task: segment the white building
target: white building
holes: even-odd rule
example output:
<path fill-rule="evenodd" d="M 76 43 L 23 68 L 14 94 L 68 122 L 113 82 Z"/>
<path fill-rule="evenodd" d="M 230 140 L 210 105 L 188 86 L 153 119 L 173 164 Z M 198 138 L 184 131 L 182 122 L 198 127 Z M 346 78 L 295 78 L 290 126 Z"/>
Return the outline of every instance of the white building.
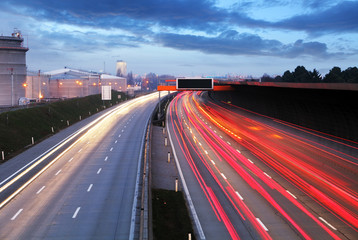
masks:
<path fill-rule="evenodd" d="M 112 75 L 80 70 L 68 68 L 64 68 L 44 73 L 47 75 L 49 75 L 48 96 L 42 96 L 45 98 L 69 98 L 82 97 L 101 93 L 101 86 L 111 86 L 113 90 L 118 91 L 127 92 L 127 83 L 126 78 L 114 76 Z"/>
<path fill-rule="evenodd" d="M 112 87 L 111 89 L 116 91 L 125 92 L 127 91 L 127 79 L 122 77 L 115 76 L 107 74 L 101 74 L 101 85 L 103 86 L 108 85 Z"/>
<path fill-rule="evenodd" d="M 39 100 L 45 97 L 49 98 L 49 82 L 50 76 L 42 73 L 40 71 L 36 72 L 27 71 L 26 81 L 25 88 L 26 91 L 25 96 L 26 98 L 38 101 Z"/>

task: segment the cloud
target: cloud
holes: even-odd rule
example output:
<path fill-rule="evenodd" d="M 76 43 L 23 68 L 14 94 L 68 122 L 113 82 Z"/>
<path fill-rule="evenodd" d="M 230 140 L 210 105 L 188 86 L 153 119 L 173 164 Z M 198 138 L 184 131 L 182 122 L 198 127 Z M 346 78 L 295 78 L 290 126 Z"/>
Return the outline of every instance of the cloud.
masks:
<path fill-rule="evenodd" d="M 215 37 L 209 37 L 190 35 L 184 35 L 168 33 L 157 34 L 155 40 L 164 46 L 181 50 L 195 50 L 211 54 L 238 55 L 276 56 L 288 58 L 294 58 L 300 56 L 311 56 L 319 58 L 324 58 L 334 55 L 328 53 L 326 44 L 318 42 L 305 42 L 302 40 L 298 40 L 292 44 L 284 44 L 279 41 L 263 39 L 257 35 L 249 34 L 245 33 L 241 34 L 234 30 L 228 30 Z"/>
<path fill-rule="evenodd" d="M 227 16 L 227 12 L 214 6 L 213 1 L 205 0 L 198 0 L 194 1 L 188 0 L 174 0 L 170 1 L 164 0 L 125 0 L 117 1 L 79 0 L 75 1 L 71 0 L 52 1 L 44 0 L 19 0 L 15 2 L 7 0 L 0 4 L 9 11 L 26 14 L 38 19 L 44 19 L 61 23 L 76 24 L 104 28 L 117 28 L 126 29 L 132 31 L 144 31 L 156 24 L 168 27 L 201 30 L 212 32 L 218 26 L 213 23 L 223 22 Z"/>
<path fill-rule="evenodd" d="M 344 1 L 334 5 L 331 5 L 337 1 L 328 0 L 324 2 L 316 0 L 306 0 L 291 3 L 287 0 L 263 1 L 243 1 L 230 8 L 220 8 L 216 6 L 214 0 L 134 0 L 105 0 L 101 1 L 95 0 L 63 0 L 59 1 L 37 0 L 20 0 L 14 1 L 2 0 L 0 6 L 7 11 L 31 16 L 37 19 L 42 19 L 62 23 L 107 29 L 114 28 L 121 29 L 142 35 L 151 35 L 153 26 L 157 26 L 181 30 L 179 29 L 202 31 L 212 34 L 227 30 L 229 26 L 252 28 L 274 28 L 303 31 L 313 34 L 320 34 L 328 32 L 358 32 L 358 15 L 356 11 L 358 7 L 358 1 Z M 305 9 L 310 8 L 309 13 L 295 16 L 276 22 L 272 22 L 251 18 L 246 9 L 253 9 L 259 6 L 267 8 L 281 5 L 288 6 L 300 5 Z"/>
<path fill-rule="evenodd" d="M 43 43 L 46 42 L 46 48 L 53 51 L 78 52 L 86 52 L 107 51 L 112 48 L 137 48 L 142 43 L 147 41 L 145 40 L 134 36 L 113 34 L 114 35 L 102 35 L 95 32 L 67 31 L 59 31 L 55 32 L 51 31 L 38 30 L 37 35 L 32 37 L 32 42 L 34 42 L 31 46 L 37 49 L 43 48 Z"/>
<path fill-rule="evenodd" d="M 246 33 L 239 33 L 235 30 L 248 28 L 252 30 L 275 29 L 306 31 L 312 36 L 327 33 L 358 32 L 358 16 L 355 12 L 358 7 L 358 1 L 344 1 L 334 5 L 332 0 L 327 0 L 329 4 L 319 5 L 319 0 L 307 0 L 291 3 L 287 0 L 261 1 L 241 1 L 230 8 L 218 8 L 213 0 L 106 0 L 101 1 L 95 0 L 63 0 L 59 1 L 37 0 L 1 0 L 0 7 L 5 11 L 34 18 L 36 23 L 49 22 L 64 26 L 75 26 L 83 31 L 75 32 L 65 29 L 49 29 L 39 28 L 38 34 L 49 43 L 48 47 L 58 47 L 67 46 L 76 51 L 80 51 L 88 49 L 107 49 L 113 47 L 125 47 L 134 48 L 145 44 L 154 45 L 158 44 L 176 49 L 201 51 L 205 53 L 229 55 L 280 56 L 287 58 L 295 58 L 299 56 L 311 56 L 319 58 L 324 58 L 342 54 L 329 52 L 326 44 L 321 42 L 298 40 L 289 44 L 282 43 L 279 34 L 276 39 L 265 39 L 257 35 Z M 245 7 L 253 10 L 259 6 L 268 8 L 283 5 L 287 6 L 291 4 L 300 5 L 308 9 L 308 13 L 299 15 L 275 22 L 270 22 L 265 20 L 255 19 L 246 12 Z M 99 34 L 104 29 L 106 35 Z M 198 35 L 204 33 L 212 37 Z M 192 34 L 178 34 L 183 32 Z"/>
<path fill-rule="evenodd" d="M 325 10 L 311 13 L 312 14 L 306 14 L 295 16 L 291 18 L 274 23 L 268 26 L 275 27 L 293 30 L 298 30 L 305 31 L 311 34 L 334 33 L 350 32 L 357 33 L 358 31 L 358 16 L 357 12 L 358 6 L 358 2 L 349 1 L 345 1 Z M 315 0 L 310 3 L 314 4 Z"/>

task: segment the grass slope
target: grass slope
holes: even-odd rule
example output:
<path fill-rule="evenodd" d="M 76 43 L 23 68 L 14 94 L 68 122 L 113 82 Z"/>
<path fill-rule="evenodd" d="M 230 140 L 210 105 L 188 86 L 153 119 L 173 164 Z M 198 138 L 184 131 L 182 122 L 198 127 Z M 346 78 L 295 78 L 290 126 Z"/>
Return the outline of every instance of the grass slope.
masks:
<path fill-rule="evenodd" d="M 53 103 L 14 111 L 6 112 L 0 114 L 0 152 L 4 151 L 6 160 L 20 152 L 27 146 L 31 144 L 33 137 L 36 143 L 52 134 L 52 126 L 55 132 L 67 127 L 67 121 L 72 124 L 78 121 L 87 117 L 104 109 L 104 106 L 109 107 L 119 102 L 127 99 L 126 95 L 123 93 L 112 91 L 112 101 L 101 101 L 101 95 L 93 95 L 80 98 L 70 99 Z"/>
<path fill-rule="evenodd" d="M 188 213 L 184 198 L 182 192 L 177 192 L 168 190 L 158 189 L 152 189 L 152 196 L 153 218 L 153 229 L 154 239 L 159 240 L 165 240 L 169 239 L 173 240 L 180 239 L 188 239 L 188 233 L 191 233 L 192 237 L 191 239 L 195 239 L 190 219 Z"/>

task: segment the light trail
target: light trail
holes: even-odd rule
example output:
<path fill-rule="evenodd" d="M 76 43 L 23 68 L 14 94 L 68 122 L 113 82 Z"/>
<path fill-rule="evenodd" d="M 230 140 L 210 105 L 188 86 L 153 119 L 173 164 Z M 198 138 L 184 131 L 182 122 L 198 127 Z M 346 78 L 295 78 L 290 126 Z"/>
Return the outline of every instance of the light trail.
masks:
<path fill-rule="evenodd" d="M 293 194 L 276 181 L 276 174 L 310 197 L 317 203 L 351 228 L 354 232 L 358 232 L 358 195 L 356 190 L 358 169 L 356 163 L 349 160 L 357 158 L 344 153 L 337 155 L 338 151 L 327 151 L 327 147 L 294 135 L 253 120 L 211 102 L 201 102 L 200 93 L 180 93 L 170 106 L 170 118 L 175 129 L 176 139 L 199 183 L 208 201 L 219 220 L 223 221 L 232 238 L 239 237 L 240 233 L 236 231 L 230 220 L 219 202 L 215 192 L 206 183 L 197 166 L 198 162 L 194 161 L 193 154 L 207 170 L 244 221 L 249 221 L 262 239 L 271 239 L 267 228 L 244 202 L 244 197 L 234 188 L 226 174 L 219 169 L 218 163 L 227 163 L 251 188 L 257 192 L 304 238 L 309 239 L 313 238 L 310 231 L 301 226 L 301 221 L 287 211 L 279 203 L 268 189 L 274 190 L 292 204 L 325 233 L 333 239 L 341 239 L 336 235 L 337 228 L 313 211 L 309 206 L 302 204 L 301 198 Z M 237 143 L 253 154 L 260 162 L 255 165 L 253 160 L 245 157 L 241 151 L 236 148 Z M 236 144 L 224 137 L 210 123 L 233 139 Z M 259 169 L 262 164 L 270 168 L 269 172 Z M 342 168 L 349 173 L 339 171 Z M 185 118 L 181 114 L 185 112 Z M 217 175 L 221 176 L 220 180 Z"/>
<path fill-rule="evenodd" d="M 200 105 L 199 108 L 212 122 L 216 124 L 220 122 L 219 127 L 225 128 L 236 129 L 232 131 L 240 132 L 245 139 L 241 139 L 240 143 L 252 152 L 259 158 L 264 161 L 278 173 L 305 192 L 321 205 L 353 227 L 356 232 L 358 227 L 357 208 L 358 210 L 358 196 L 356 191 L 346 186 L 356 186 L 357 182 L 354 177 L 349 178 L 343 174 L 331 168 L 329 173 L 324 172 L 316 162 L 318 158 L 322 162 L 335 162 L 342 157 L 324 151 L 320 151 L 315 147 L 302 141 L 296 141 L 294 138 L 286 136 L 284 140 L 268 138 L 272 133 L 272 128 L 266 128 L 269 133 L 257 135 L 254 131 L 247 130 L 251 125 L 265 127 L 263 124 L 245 118 L 224 108 L 211 105 L 209 110 L 205 110 Z M 356 174 L 358 171 L 353 162 L 349 169 L 354 169 Z M 305 151 L 296 151 L 299 145 L 308 153 L 302 153 Z M 226 119 L 228 115 L 232 116 L 230 120 Z M 332 195 L 335 197 L 328 197 L 327 193 Z M 338 196 L 341 201 L 335 201 Z M 288 141 L 292 142 L 288 148 Z M 307 182 L 312 182 L 313 186 Z M 331 177 L 336 175 L 340 177 Z M 346 203 L 345 207 L 342 203 Z"/>
<path fill-rule="evenodd" d="M 1 182 L 0 183 L 0 193 L 4 191 L 11 186 L 15 184 L 27 174 L 37 166 L 54 155 L 57 151 L 61 150 L 64 146 L 72 141 L 74 141 L 70 146 L 65 149 L 55 157 L 41 169 L 37 172 L 24 183 L 6 197 L 7 198 L 0 203 L 0 209 L 3 207 L 43 173 L 67 152 L 71 150 L 74 146 L 88 136 L 90 136 L 95 132 L 99 130 L 103 126 L 107 126 L 117 114 L 130 111 L 128 110 L 142 104 L 146 101 L 152 100 L 158 97 L 157 93 L 153 93 L 148 95 L 142 96 L 122 104 L 103 114 L 98 117 L 60 142 L 21 168 Z M 79 153 L 83 150 L 81 149 L 77 152 Z M 167 94 L 163 94 L 164 97 Z M 72 161 L 72 157 L 69 161 Z M 76 140 L 74 139 L 79 138 Z"/>

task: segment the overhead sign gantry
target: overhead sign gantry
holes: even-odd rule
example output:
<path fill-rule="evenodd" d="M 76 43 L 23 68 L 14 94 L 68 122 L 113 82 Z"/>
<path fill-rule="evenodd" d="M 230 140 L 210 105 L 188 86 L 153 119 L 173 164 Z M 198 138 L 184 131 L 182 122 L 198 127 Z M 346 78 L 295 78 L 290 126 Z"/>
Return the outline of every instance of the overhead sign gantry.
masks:
<path fill-rule="evenodd" d="M 213 90 L 214 86 L 214 79 L 212 78 L 177 78 L 176 81 L 176 89 L 179 90 Z"/>
<path fill-rule="evenodd" d="M 174 82 L 175 80 L 175 86 L 171 85 L 167 86 L 162 86 L 160 85 L 157 87 L 158 91 L 195 91 L 199 90 L 204 91 L 223 91 L 232 90 L 232 87 L 228 85 L 229 86 L 215 86 L 214 83 L 214 79 L 212 78 L 177 78 L 174 80 L 166 80 L 166 82 Z"/>

